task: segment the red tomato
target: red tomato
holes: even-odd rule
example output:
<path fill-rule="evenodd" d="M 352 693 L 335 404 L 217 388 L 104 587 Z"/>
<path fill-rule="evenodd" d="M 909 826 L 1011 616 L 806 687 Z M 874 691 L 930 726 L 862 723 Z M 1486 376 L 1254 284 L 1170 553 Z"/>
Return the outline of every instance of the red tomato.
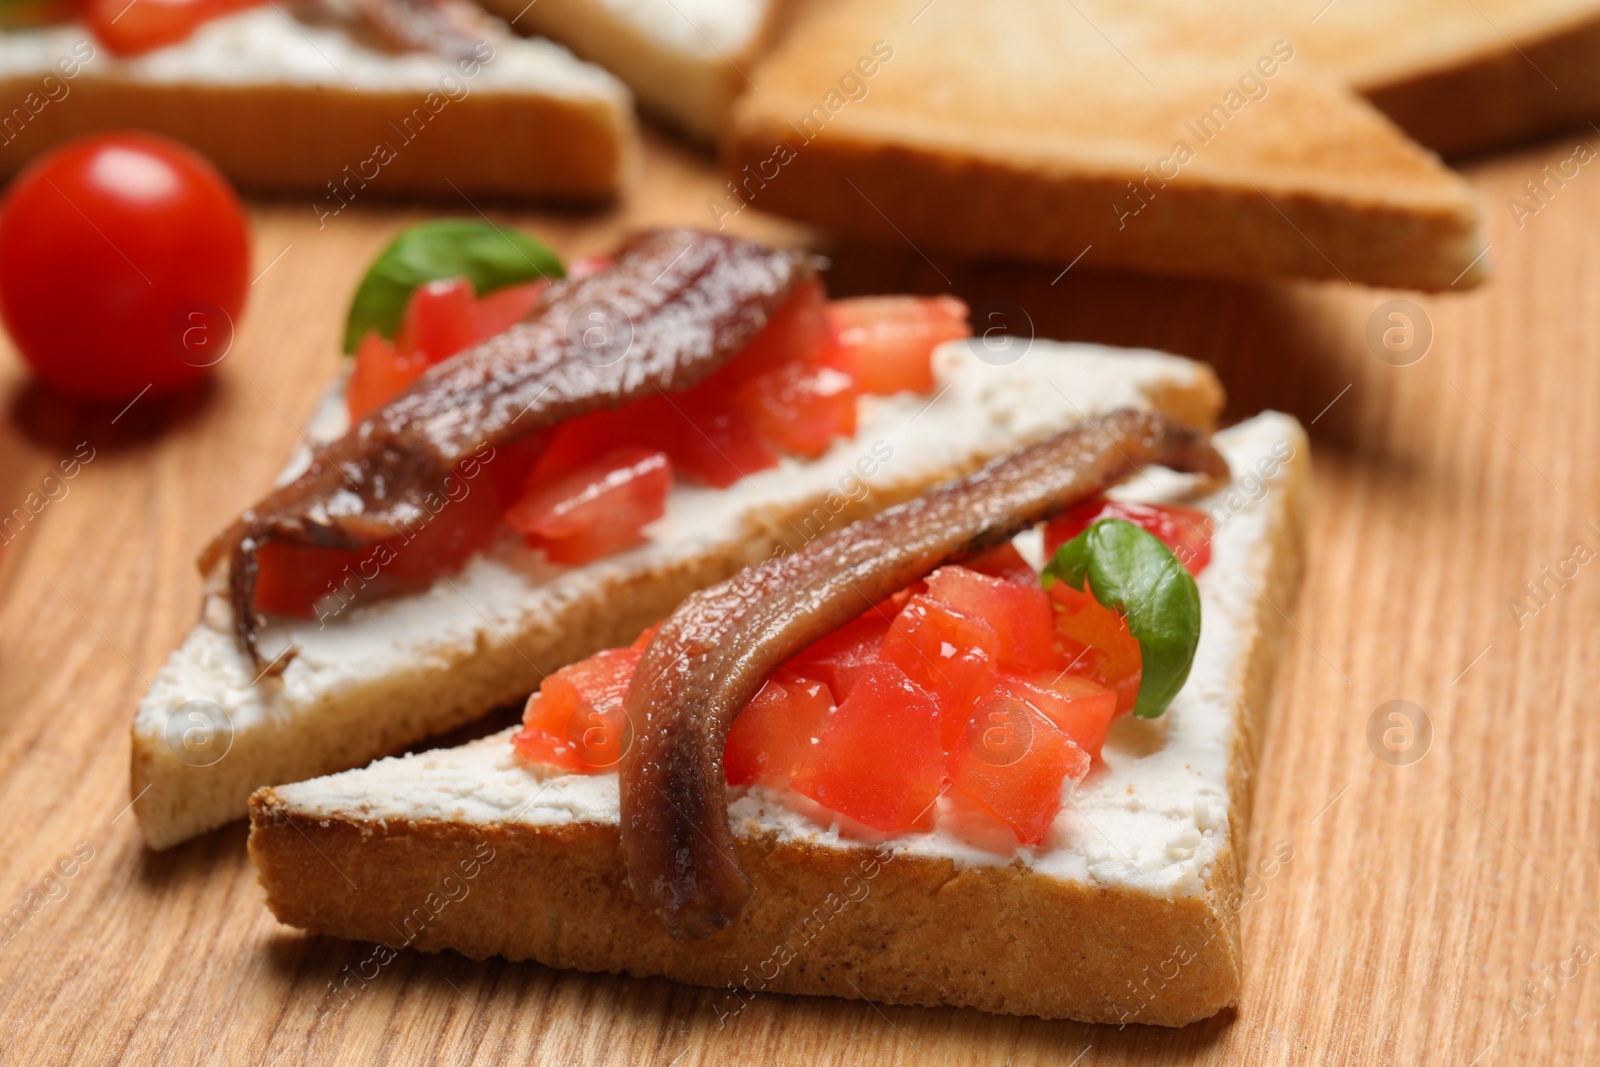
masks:
<path fill-rule="evenodd" d="M 1065 779 L 1081 780 L 1090 768 L 1090 758 L 1042 714 L 1022 700 L 1003 694 L 982 703 L 969 721 L 961 744 L 949 753 L 945 766 L 954 787 L 1010 826 L 1021 843 L 1041 844 L 1062 803 L 1062 784 Z"/>
<path fill-rule="evenodd" d="M 1150 532 L 1164 543 L 1193 575 L 1197 575 L 1209 564 L 1211 530 L 1209 518 L 1200 510 L 1174 505 L 1154 505 L 1109 500 L 1103 497 L 1096 497 L 1078 505 L 1052 520 L 1046 525 L 1045 538 L 1047 552 L 1051 555 L 1062 545 L 1101 519 L 1115 518 L 1126 520 Z"/>
<path fill-rule="evenodd" d="M 1001 680 L 998 689 L 1023 700 L 1050 719 L 1069 738 L 1092 757 L 1098 759 L 1117 710 L 1117 694 L 1086 677 L 1068 673 L 1057 672 L 1038 675 L 1030 680 L 1006 677 Z"/>
<path fill-rule="evenodd" d="M 946 566 L 928 577 L 929 595 L 966 613 L 987 620 L 999 637 L 999 661 L 1002 668 L 1029 671 L 1046 670 L 1056 663 L 1055 637 L 1049 600 L 1040 588 L 992 578 L 960 566 Z"/>
<path fill-rule="evenodd" d="M 472 308 L 475 340 L 480 340 L 500 334 L 527 317 L 551 284 L 550 280 L 541 278 L 524 283 L 508 286 L 492 291 L 477 299 Z"/>
<path fill-rule="evenodd" d="M 131 132 L 99 134 L 73 141 L 31 162 L 12 182 L 0 212 L 0 315 L 22 355 L 42 379 L 70 396 L 124 402 L 145 391 L 165 393 L 196 380 L 227 351 L 248 290 L 249 238 L 244 212 L 234 191 L 209 163 L 184 146 L 153 135 Z"/>
<path fill-rule="evenodd" d="M 369 332 L 357 347 L 355 362 L 346 388 L 346 405 L 352 423 L 357 422 L 404 391 L 427 370 L 428 364 L 425 356 L 410 352 L 400 353 L 394 345 L 375 332 Z"/>
<path fill-rule="evenodd" d="M 785 667 L 799 674 L 827 683 L 837 702 L 844 699 L 864 668 L 878 661 L 883 641 L 893 619 L 893 614 L 873 609 L 820 640 L 788 661 Z"/>
<path fill-rule="evenodd" d="M 856 428 L 857 396 L 853 381 L 848 373 L 816 363 L 795 360 L 749 379 L 738 387 L 737 400 L 760 434 L 786 452 L 814 459 L 825 452 L 835 437 L 853 437 Z"/>
<path fill-rule="evenodd" d="M 758 782 L 779 789 L 788 789 L 793 772 L 822 733 L 825 720 L 835 703 L 826 684 L 783 671 L 771 678 L 735 719 L 727 740 L 724 757 L 726 780 L 733 785 L 746 785 Z"/>
<path fill-rule="evenodd" d="M 473 289 L 469 278 L 460 277 L 429 281 L 417 287 L 410 295 L 402 322 L 395 338 L 396 351 L 422 357 L 428 367 L 441 362 L 473 344 L 480 337 L 475 320 Z"/>
<path fill-rule="evenodd" d="M 937 700 L 946 728 L 959 723 L 975 701 L 994 686 L 999 640 L 993 628 L 981 618 L 966 614 L 928 596 L 914 596 L 896 618 L 882 642 L 881 661 L 894 665 Z"/>
<path fill-rule="evenodd" d="M 660 398 L 671 413 L 663 425 L 664 448 L 680 468 L 705 483 L 717 488 L 727 488 L 749 475 L 778 465 L 778 457 L 762 439 L 748 417 L 730 398 L 717 380 L 712 379 L 689 391 Z"/>
<path fill-rule="evenodd" d="M 447 487 L 450 497 L 433 519 L 417 525 L 412 535 L 405 534 L 358 552 L 269 541 L 258 552 L 260 568 L 254 602 L 260 612 L 307 618 L 338 616 L 348 607 L 400 593 L 428 588 L 439 576 L 457 571 L 474 554 L 490 544 L 500 525 L 500 507 L 492 487 L 480 471 L 477 478 L 467 478 L 459 471 Z"/>
<path fill-rule="evenodd" d="M 505 521 L 537 547 L 542 547 L 553 562 L 582 565 L 636 544 L 643 539 L 642 528 L 663 515 L 672 480 L 670 459 L 663 453 L 635 447 L 615 450 L 548 483 L 531 478 L 524 495 L 505 514 Z"/>
<path fill-rule="evenodd" d="M 986 550 L 962 561 L 961 565 L 967 569 L 992 577 L 1024 585 L 1035 586 L 1039 584 L 1039 574 L 1011 543 L 1007 542 L 994 548 Z"/>
<path fill-rule="evenodd" d="M 953 297 L 882 296 L 834 300 L 827 305 L 826 317 L 834 351 L 829 360 L 851 373 L 862 393 L 887 395 L 902 391 L 929 392 L 934 386 L 930 354 L 940 343 L 970 336 L 967 305 Z"/>
<path fill-rule="evenodd" d="M 95 36 L 112 53 L 121 56 L 134 56 L 185 40 L 205 22 L 254 6 L 263 0 L 138 0 L 137 4 L 123 0 L 87 0 L 86 18 Z"/>
<path fill-rule="evenodd" d="M 572 771 L 593 772 L 615 766 L 631 745 L 634 729 L 622 703 L 643 650 L 632 648 L 609 649 L 547 676 L 525 706 L 524 729 L 513 737 L 513 744 L 523 759 Z"/>
<path fill-rule="evenodd" d="M 793 788 L 828 808 L 881 831 L 896 832 L 932 827 L 942 776 L 939 712 L 934 700 L 892 665 L 878 663 L 865 668 L 843 702 L 827 721 L 818 744 L 812 747 L 793 777 Z"/>
<path fill-rule="evenodd" d="M 830 339 L 825 310 L 827 303 L 821 279 L 814 278 L 798 288 L 773 315 L 766 325 L 734 360 L 718 372 L 717 377 L 730 384 L 736 384 L 791 362 L 800 362 L 817 359 L 827 351 Z"/>
<path fill-rule="evenodd" d="M 1133 708 L 1142 674 L 1142 654 L 1136 639 L 1129 632 L 1125 620 L 1114 611 L 1099 604 L 1087 588 L 1080 592 L 1059 581 L 1051 585 L 1046 593 L 1055 606 L 1055 627 L 1062 640 L 1061 669 L 1088 677 L 1117 693 L 1117 710 L 1120 714 Z"/>

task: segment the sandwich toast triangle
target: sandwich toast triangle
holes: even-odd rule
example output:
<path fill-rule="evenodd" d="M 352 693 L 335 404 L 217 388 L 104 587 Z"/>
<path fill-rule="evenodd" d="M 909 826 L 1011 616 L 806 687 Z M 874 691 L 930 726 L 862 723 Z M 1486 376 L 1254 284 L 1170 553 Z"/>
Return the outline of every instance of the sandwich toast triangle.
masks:
<path fill-rule="evenodd" d="M 734 100 L 747 86 L 747 73 L 776 35 L 782 12 L 779 0 L 541 0 L 531 5 L 524 0 L 484 0 L 485 6 L 520 29 L 558 41 L 582 57 L 603 66 L 627 83 L 645 109 L 662 117 L 700 141 L 711 142 L 719 135 Z"/>
<path fill-rule="evenodd" d="M 628 888 L 619 851 L 617 774 L 571 775 L 533 769 L 514 755 L 509 731 L 457 748 L 387 759 L 360 770 L 260 791 L 252 799 L 250 848 L 271 910 L 281 921 L 313 932 L 406 947 L 533 960 L 556 966 L 660 976 L 724 989 L 709 1004 L 723 1024 L 762 990 L 1111 1022 L 1185 1025 L 1237 1002 L 1241 978 L 1239 916 L 1249 869 L 1255 886 L 1293 858 L 1282 844 L 1246 861 L 1251 791 L 1261 724 L 1300 570 L 1309 474 L 1306 439 L 1294 418 L 1269 412 L 1215 435 L 1234 481 L 1195 500 L 1194 480 L 1151 469 L 1122 490 L 1146 501 L 1184 500 L 1211 513 L 1211 564 L 1198 577 L 1205 621 L 1190 678 L 1162 720 L 1119 719 L 1099 765 L 1072 795 L 1040 849 L 986 852 L 943 827 L 872 842 L 814 821 L 761 787 L 730 791 L 731 817 L 753 893 L 730 927 L 705 940 L 675 940 Z"/>
<path fill-rule="evenodd" d="M 721 220 L 750 206 L 819 223 L 850 234 L 968 256 L 992 256 L 1170 273 L 1272 279 L 1290 275 L 1425 290 L 1472 286 L 1487 276 L 1478 206 L 1468 186 L 1337 79 L 1300 56 L 1295 43 L 1226 2 L 994 0 L 980 5 L 910 0 L 840 0 L 811 7 L 751 74 L 756 87 L 736 103 L 726 152 L 729 187 L 710 212 Z"/>
<path fill-rule="evenodd" d="M 353 606 L 323 621 L 275 619 L 263 632 L 264 647 L 298 649 L 279 679 L 265 679 L 236 643 L 222 575 L 208 589 L 202 618 L 156 676 L 134 715 L 130 793 L 147 845 L 162 849 L 244 816 L 253 789 L 356 767 L 467 723 L 536 689 L 546 673 L 613 645 L 625 644 L 692 593 L 772 554 L 894 504 L 1082 419 L 1127 406 L 1158 409 L 1196 426 L 1211 427 L 1222 405 L 1221 387 L 1206 365 L 1166 355 L 1036 341 L 1021 360 L 1007 363 L 980 343 L 947 345 L 934 354 L 935 394 L 863 398 L 857 432 L 814 460 L 787 459 L 726 489 L 675 486 L 646 544 L 576 568 L 550 565 L 510 535 L 422 593 Z M 314 441 L 332 441 L 347 428 L 341 392 L 334 391 L 308 431 Z"/>
<path fill-rule="evenodd" d="M 1322 10 L 1322 0 L 1258 0 L 1262 9 L 1304 53 L 1307 59 L 1342 76 L 1418 141 L 1448 155 L 1476 152 L 1581 124 L 1600 116 L 1600 1 L 1586 0 L 1343 0 Z"/>
<path fill-rule="evenodd" d="M 0 176 L 16 172 L 27 160 L 69 139 L 101 129 L 135 127 L 168 135 L 197 149 L 240 186 L 253 191 L 308 194 L 311 209 L 325 225 L 351 202 L 414 193 L 485 195 L 594 202 L 609 200 L 621 190 L 638 150 L 631 95 L 614 77 L 548 41 L 519 38 L 501 28 L 468 60 L 417 52 L 395 53 L 376 45 L 354 19 L 273 3 L 209 21 L 186 40 L 131 59 L 116 57 L 80 23 L 0 32 L 0 99 L 28 102 L 5 116 L 0 136 Z"/>

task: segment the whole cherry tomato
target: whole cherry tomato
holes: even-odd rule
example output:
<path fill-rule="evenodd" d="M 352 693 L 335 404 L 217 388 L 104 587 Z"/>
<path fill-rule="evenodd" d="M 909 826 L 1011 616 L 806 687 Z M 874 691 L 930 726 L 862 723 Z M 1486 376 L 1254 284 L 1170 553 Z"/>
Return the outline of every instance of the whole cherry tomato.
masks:
<path fill-rule="evenodd" d="M 89 136 L 66 144 L 32 162 L 14 180 L 0 208 L 0 318 L 24 357 L 42 379 L 70 396 L 109 401 L 130 399 L 147 389 L 165 393 L 196 380 L 228 352 L 248 288 L 249 239 L 245 215 L 235 192 L 210 163 L 180 144 L 146 133 L 118 132 Z"/>

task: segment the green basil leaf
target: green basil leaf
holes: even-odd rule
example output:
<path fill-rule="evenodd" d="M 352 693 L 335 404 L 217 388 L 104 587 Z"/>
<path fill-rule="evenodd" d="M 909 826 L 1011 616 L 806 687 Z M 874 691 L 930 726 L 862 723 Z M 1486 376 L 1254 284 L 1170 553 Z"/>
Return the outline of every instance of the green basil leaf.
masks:
<path fill-rule="evenodd" d="M 1121 519 L 1103 519 L 1060 547 L 1041 573 L 1045 587 L 1058 579 L 1082 592 L 1087 581 L 1095 600 L 1123 616 L 1142 653 L 1142 675 L 1134 710 L 1139 717 L 1152 718 L 1162 715 L 1189 676 L 1200 633 L 1202 605 L 1194 578 L 1161 540 L 1140 527 Z"/>
<path fill-rule="evenodd" d="M 482 220 L 448 219 L 420 223 L 405 230 L 374 261 L 355 292 L 347 318 L 343 350 L 350 354 L 369 330 L 391 339 L 401 324 L 406 304 L 415 288 L 431 280 L 464 276 L 471 280 L 477 294 L 542 277 L 559 280 L 566 273 L 560 259 L 548 247 L 518 230 L 497 226 Z"/>

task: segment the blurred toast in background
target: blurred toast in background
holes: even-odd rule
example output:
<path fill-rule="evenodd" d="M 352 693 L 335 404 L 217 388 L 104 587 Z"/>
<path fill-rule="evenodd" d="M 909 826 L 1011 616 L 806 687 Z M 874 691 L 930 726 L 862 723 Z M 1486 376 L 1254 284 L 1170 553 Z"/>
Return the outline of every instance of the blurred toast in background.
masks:
<path fill-rule="evenodd" d="M 726 149 L 727 193 L 709 209 L 718 225 L 749 206 L 832 227 L 842 232 L 963 256 L 1011 258 L 1167 273 L 1269 279 L 1295 276 L 1430 290 L 1474 285 L 1487 275 L 1477 204 L 1466 184 L 1333 76 L 1314 67 L 1281 32 L 1254 23 L 1230 3 L 1153 0 L 1135 5 L 1089 0 L 1066 6 L 1042 0 L 992 0 L 981 7 L 921 0 L 836 0 L 811 7 L 751 74 L 756 87 L 737 103 Z"/>
<path fill-rule="evenodd" d="M 1333 0 L 1257 0 L 1306 59 L 1341 75 L 1419 142 L 1448 155 L 1472 153 L 1551 133 L 1600 117 L 1600 3 L 1595 0 Z"/>

